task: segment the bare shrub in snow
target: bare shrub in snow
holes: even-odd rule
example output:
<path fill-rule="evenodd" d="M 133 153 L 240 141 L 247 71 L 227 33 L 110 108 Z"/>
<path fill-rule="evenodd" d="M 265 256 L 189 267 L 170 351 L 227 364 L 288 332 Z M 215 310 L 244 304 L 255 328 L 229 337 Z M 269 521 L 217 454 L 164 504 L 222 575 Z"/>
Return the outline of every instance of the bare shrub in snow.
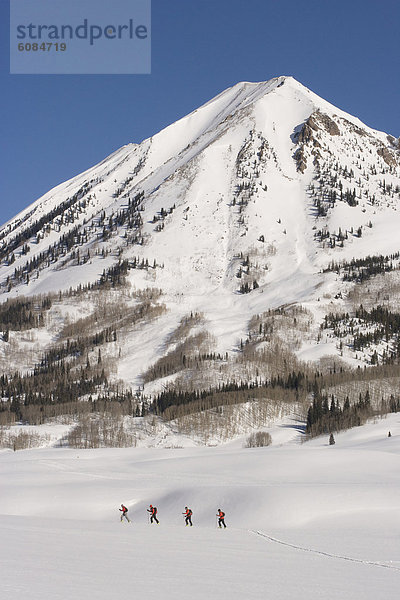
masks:
<path fill-rule="evenodd" d="M 206 332 L 203 331 L 189 337 L 161 358 L 143 374 L 143 382 L 147 383 L 156 379 L 170 375 L 199 364 L 200 361 L 204 359 L 205 355 L 210 352 L 213 341 L 212 337 Z"/>
<path fill-rule="evenodd" d="M 263 447 L 271 445 L 272 441 L 271 435 L 267 432 L 261 431 L 257 431 L 259 432 L 254 432 L 248 436 L 245 443 L 245 447 L 248 448 Z"/>
<path fill-rule="evenodd" d="M 153 320 L 165 312 L 165 305 L 154 302 L 158 296 L 154 294 L 155 298 L 151 298 L 150 294 L 144 294 L 140 303 L 130 306 L 119 298 L 115 298 L 107 303 L 106 299 L 99 300 L 97 309 L 88 316 L 66 324 L 60 333 L 60 338 L 73 338 L 87 334 L 91 334 L 95 331 L 105 327 L 110 327 L 116 332 L 128 329 L 140 322 Z"/>
<path fill-rule="evenodd" d="M 105 413 L 95 415 L 87 415 L 81 416 L 77 425 L 69 432 L 67 440 L 70 447 L 79 448 L 118 447 L 129 447 L 136 446 L 136 437 L 134 433 L 127 430 L 122 416 L 113 415 Z"/>
<path fill-rule="evenodd" d="M 168 340 L 168 344 L 179 343 L 188 338 L 190 332 L 193 327 L 201 325 L 204 321 L 204 317 L 202 313 L 195 312 L 197 313 L 192 313 L 183 317 L 182 318 L 177 328 L 173 331 Z"/>
<path fill-rule="evenodd" d="M 0 427 L 0 447 L 13 449 L 15 451 L 19 450 L 39 447 L 48 443 L 49 439 L 49 435 L 40 435 L 39 433 L 30 431 L 21 431 L 13 432 L 4 427 Z"/>

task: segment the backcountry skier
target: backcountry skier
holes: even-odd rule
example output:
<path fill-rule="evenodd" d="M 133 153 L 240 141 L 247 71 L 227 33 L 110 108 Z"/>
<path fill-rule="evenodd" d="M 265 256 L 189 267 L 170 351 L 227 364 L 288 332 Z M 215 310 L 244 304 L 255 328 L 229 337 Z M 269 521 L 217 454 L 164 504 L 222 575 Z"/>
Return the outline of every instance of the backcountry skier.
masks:
<path fill-rule="evenodd" d="M 190 525 L 191 526 L 193 525 L 192 522 L 191 518 L 193 513 L 192 514 L 192 510 L 186 506 L 185 508 L 185 512 L 181 514 L 185 515 L 185 522 L 186 526 Z"/>
<path fill-rule="evenodd" d="M 130 524 L 130 520 L 127 516 L 128 509 L 122 504 L 121 503 L 121 508 L 118 510 L 122 513 L 121 516 L 121 523 L 123 519 L 124 517 Z"/>
<path fill-rule="evenodd" d="M 218 512 L 216 516 L 218 517 L 218 524 L 219 528 L 222 528 L 222 524 L 225 529 L 226 527 L 226 525 L 224 520 L 225 516 L 225 513 L 219 508 L 218 507 Z"/>
<path fill-rule="evenodd" d="M 157 518 L 157 508 L 150 504 L 149 509 L 146 511 L 150 513 L 150 521 L 152 525 L 153 521 L 153 520 L 158 524 L 159 524 L 159 520 Z"/>

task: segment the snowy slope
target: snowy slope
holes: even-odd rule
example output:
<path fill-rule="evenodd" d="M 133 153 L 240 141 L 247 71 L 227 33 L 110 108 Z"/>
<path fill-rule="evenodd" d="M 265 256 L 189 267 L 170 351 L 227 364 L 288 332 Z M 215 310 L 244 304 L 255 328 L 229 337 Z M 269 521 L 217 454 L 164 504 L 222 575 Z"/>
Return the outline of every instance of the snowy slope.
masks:
<path fill-rule="evenodd" d="M 138 331 L 127 333 L 123 353 L 118 358 L 117 376 L 130 385 L 141 384 L 143 372 L 166 352 L 169 337 L 184 316 L 196 311 L 204 316 L 204 328 L 211 336 L 213 352 L 232 352 L 246 336 L 252 315 L 289 303 L 303 303 L 314 312 L 317 299 L 339 291 L 334 277 L 320 273 L 332 260 L 342 261 L 371 254 L 390 254 L 398 251 L 400 165 L 398 142 L 391 136 L 374 130 L 315 95 L 291 77 L 279 77 L 263 83 L 239 83 L 139 145 L 128 144 L 96 166 L 52 190 L 3 227 L 0 234 L 3 253 L 0 280 L 3 298 L 53 292 L 97 281 L 102 273 L 120 260 L 129 260 L 128 280 L 132 289 L 161 288 L 167 312 L 140 332 L 145 352 L 136 343 Z M 353 206 L 345 199 L 355 192 Z"/>
<path fill-rule="evenodd" d="M 124 598 L 133 594 L 147 598 L 243 598 L 260 599 L 268 595 L 280 600 L 295 596 L 301 600 L 323 598 L 347 600 L 358 598 L 373 599 L 395 595 L 400 576 L 399 527 L 399 481 L 400 423 L 397 414 L 386 419 L 336 436 L 336 446 L 328 446 L 325 438 L 301 445 L 294 443 L 262 449 L 242 449 L 234 447 L 166 450 L 142 449 L 80 451 L 61 449 L 47 449 L 16 452 L 2 451 L 0 457 L 1 594 L 9 600 L 49 598 Z M 161 525 L 148 526 L 146 509 L 150 503 L 158 506 Z M 215 512 L 220 506 L 226 513 L 227 531 L 215 529 Z M 186 504 L 193 509 L 193 528 L 184 528 L 182 513 Z M 122 501 L 128 506 L 132 524 L 120 523 L 118 509 Z"/>

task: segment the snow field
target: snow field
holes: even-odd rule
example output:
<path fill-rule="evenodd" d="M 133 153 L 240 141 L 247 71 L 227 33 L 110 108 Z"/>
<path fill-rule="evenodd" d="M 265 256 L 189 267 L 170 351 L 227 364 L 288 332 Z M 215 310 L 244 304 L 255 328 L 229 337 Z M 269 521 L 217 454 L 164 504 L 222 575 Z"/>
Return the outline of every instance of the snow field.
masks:
<path fill-rule="evenodd" d="M 292 442 L 267 448 L 245 449 L 228 444 L 217 448 L 79 450 L 50 448 L 16 452 L 0 452 L 0 492 L 1 568 L 0 594 L 8 600 L 20 599 L 127 598 L 133 594 L 151 599 L 216 598 L 238 599 L 285 598 L 372 599 L 393 595 L 400 582 L 400 477 L 398 467 L 400 448 L 400 416 L 392 414 L 386 419 L 336 435 L 336 446 L 328 446 L 326 437 L 301 445 Z M 160 525 L 149 526 L 146 510 L 151 502 L 158 507 Z M 226 513 L 227 530 L 217 530 L 215 513 L 220 506 Z M 132 524 L 120 523 L 118 509 L 122 501 L 128 508 Z M 186 504 L 193 510 L 193 528 L 185 527 L 182 513 Z"/>

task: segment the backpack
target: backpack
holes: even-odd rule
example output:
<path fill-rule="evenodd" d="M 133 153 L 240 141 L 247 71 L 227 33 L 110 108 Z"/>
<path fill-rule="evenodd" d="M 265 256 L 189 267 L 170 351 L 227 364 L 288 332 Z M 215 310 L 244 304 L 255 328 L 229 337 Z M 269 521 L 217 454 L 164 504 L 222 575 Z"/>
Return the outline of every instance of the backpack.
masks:
<path fill-rule="evenodd" d="M 152 509 L 152 514 L 155 516 L 157 513 L 157 509 L 158 508 L 154 507 Z"/>
<path fill-rule="evenodd" d="M 220 518 L 224 518 L 225 517 L 225 513 L 222 511 L 220 511 L 220 515 L 219 516 Z"/>
<path fill-rule="evenodd" d="M 191 509 L 188 509 L 188 516 L 192 516 L 193 513 Z"/>

